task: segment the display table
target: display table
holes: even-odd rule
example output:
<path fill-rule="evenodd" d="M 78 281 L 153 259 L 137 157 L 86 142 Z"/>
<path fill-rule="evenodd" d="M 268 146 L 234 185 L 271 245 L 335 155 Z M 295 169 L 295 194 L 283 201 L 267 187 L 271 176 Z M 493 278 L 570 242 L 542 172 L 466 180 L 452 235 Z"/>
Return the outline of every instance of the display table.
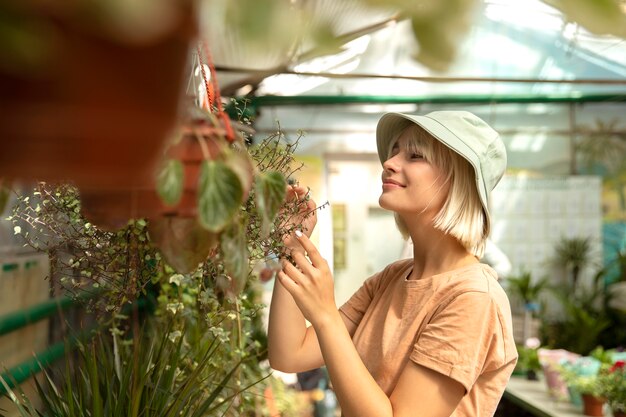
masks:
<path fill-rule="evenodd" d="M 531 381 L 518 377 L 512 377 L 510 380 L 504 393 L 504 397 L 520 407 L 539 417 L 582 417 L 581 409 L 575 406 L 568 401 L 558 401 L 549 396 L 545 381 Z"/>

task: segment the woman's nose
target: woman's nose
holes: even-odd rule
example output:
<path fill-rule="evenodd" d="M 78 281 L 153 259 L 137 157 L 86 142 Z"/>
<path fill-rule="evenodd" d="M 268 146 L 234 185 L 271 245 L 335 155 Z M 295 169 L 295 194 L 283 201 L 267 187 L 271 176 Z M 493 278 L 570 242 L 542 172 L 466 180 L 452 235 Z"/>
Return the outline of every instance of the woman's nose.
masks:
<path fill-rule="evenodd" d="M 398 171 L 398 154 L 397 154 L 388 158 L 383 164 L 383 168 L 385 171 L 396 172 Z"/>

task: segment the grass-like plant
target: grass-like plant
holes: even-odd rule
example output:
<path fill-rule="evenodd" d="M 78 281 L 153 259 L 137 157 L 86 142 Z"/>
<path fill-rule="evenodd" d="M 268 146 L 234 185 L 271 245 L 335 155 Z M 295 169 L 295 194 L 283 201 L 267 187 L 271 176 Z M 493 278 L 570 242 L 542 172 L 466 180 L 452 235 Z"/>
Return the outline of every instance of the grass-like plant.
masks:
<path fill-rule="evenodd" d="M 228 364 L 216 364 L 215 359 L 221 355 L 222 344 L 219 337 L 207 334 L 202 343 L 192 346 L 188 343 L 185 331 L 173 331 L 170 325 L 158 324 L 154 319 L 143 326 L 140 334 L 126 341 L 118 333 L 106 334 L 99 332 L 90 340 L 79 344 L 75 355 L 66 361 L 65 368 L 54 371 L 45 371 L 41 382 L 35 381 L 45 411 L 35 408 L 19 388 L 10 393 L 22 417 L 47 415 L 71 417 L 116 417 L 120 416 L 137 417 L 197 417 L 222 414 L 238 394 L 247 387 L 232 387 L 232 377 L 244 362 L 252 357 Z M 4 388 L 9 388 L 3 380 Z"/>

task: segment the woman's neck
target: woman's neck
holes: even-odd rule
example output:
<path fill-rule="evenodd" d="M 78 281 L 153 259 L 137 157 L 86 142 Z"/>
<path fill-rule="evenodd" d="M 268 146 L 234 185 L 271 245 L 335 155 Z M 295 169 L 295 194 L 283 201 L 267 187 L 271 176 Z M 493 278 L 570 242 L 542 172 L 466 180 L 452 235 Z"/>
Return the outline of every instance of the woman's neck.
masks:
<path fill-rule="evenodd" d="M 454 237 L 430 226 L 426 227 L 415 227 L 408 229 L 413 243 L 413 269 L 408 279 L 419 279 L 443 273 L 469 265 L 477 263 L 478 259 L 472 254 Z"/>

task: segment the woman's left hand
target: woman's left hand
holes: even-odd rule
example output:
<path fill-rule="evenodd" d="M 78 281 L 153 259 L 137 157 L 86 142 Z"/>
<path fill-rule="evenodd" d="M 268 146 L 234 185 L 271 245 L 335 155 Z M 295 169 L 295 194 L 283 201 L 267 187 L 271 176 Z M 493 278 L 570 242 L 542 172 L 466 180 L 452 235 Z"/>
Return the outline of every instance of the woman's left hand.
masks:
<path fill-rule="evenodd" d="M 279 281 L 291 295 L 304 316 L 314 327 L 337 314 L 337 308 L 335 303 L 333 278 L 326 260 L 322 257 L 317 249 L 307 236 L 298 231 L 296 235 L 296 240 L 303 248 L 309 259 L 300 251 L 294 251 L 292 255 L 295 265 L 284 259 L 282 263 L 283 268 L 278 274 Z"/>

